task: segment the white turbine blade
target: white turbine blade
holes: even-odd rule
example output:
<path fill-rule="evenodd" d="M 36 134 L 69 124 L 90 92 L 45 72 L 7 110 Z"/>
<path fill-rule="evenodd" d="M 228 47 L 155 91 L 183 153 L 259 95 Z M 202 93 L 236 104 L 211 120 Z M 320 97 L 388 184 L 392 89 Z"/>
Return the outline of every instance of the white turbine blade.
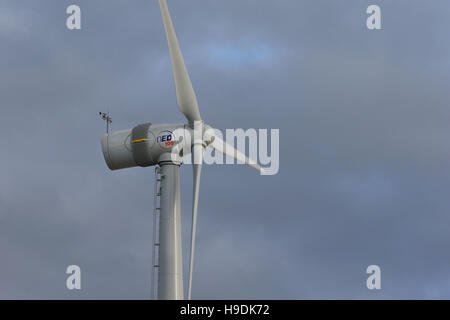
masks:
<path fill-rule="evenodd" d="M 193 199 L 192 222 L 191 237 L 190 258 L 189 271 L 188 294 L 188 300 L 192 299 L 191 298 L 192 285 L 193 265 L 194 263 L 195 245 L 196 229 L 199 194 L 200 178 L 202 166 L 203 154 L 204 150 L 202 144 L 196 144 L 193 146 L 192 155 L 193 177 Z"/>
<path fill-rule="evenodd" d="M 171 59 L 176 91 L 177 101 L 180 111 L 185 115 L 189 122 L 192 122 L 196 120 L 201 120 L 200 112 L 199 112 L 197 99 L 190 79 L 183 58 L 172 22 L 167 5 L 166 0 L 159 0 L 160 7 L 168 43 Z"/>
<path fill-rule="evenodd" d="M 263 168 L 259 165 L 258 166 L 257 162 L 249 158 L 244 154 L 236 149 L 232 146 L 216 136 L 215 135 L 214 139 L 210 145 L 211 147 L 225 155 L 246 164 L 262 173 L 263 172 Z"/>

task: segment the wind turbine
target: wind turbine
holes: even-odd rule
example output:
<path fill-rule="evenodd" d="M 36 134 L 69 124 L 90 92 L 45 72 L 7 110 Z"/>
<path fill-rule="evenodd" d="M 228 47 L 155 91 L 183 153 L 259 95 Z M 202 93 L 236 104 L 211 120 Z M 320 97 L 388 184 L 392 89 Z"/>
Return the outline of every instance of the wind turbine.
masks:
<path fill-rule="evenodd" d="M 167 5 L 166 0 L 159 0 L 160 7 L 170 53 L 178 107 L 188 120 L 188 124 L 155 124 L 147 123 L 141 124 L 131 129 L 109 132 L 103 136 L 101 142 L 103 154 L 109 169 L 115 170 L 139 166 L 144 167 L 159 165 L 161 174 L 159 245 L 158 298 L 165 300 L 183 299 L 182 253 L 181 240 L 180 195 L 179 170 L 183 157 L 190 153 L 192 157 L 193 175 L 193 196 L 189 275 L 187 298 L 191 298 L 192 281 L 200 179 L 205 148 L 210 146 L 219 152 L 261 171 L 261 167 L 256 163 L 217 136 L 212 128 L 204 123 L 200 115 L 196 96 L 184 62 Z"/>

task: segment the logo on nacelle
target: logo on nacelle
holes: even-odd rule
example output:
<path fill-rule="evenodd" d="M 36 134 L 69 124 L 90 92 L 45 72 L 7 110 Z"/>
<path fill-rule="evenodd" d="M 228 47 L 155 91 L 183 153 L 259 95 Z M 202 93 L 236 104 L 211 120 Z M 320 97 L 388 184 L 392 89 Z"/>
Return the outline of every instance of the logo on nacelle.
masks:
<path fill-rule="evenodd" d="M 164 150 L 169 150 L 174 146 L 175 142 L 175 138 L 174 134 L 171 131 L 165 130 L 159 133 L 157 137 L 157 142 L 161 149 L 162 148 Z"/>

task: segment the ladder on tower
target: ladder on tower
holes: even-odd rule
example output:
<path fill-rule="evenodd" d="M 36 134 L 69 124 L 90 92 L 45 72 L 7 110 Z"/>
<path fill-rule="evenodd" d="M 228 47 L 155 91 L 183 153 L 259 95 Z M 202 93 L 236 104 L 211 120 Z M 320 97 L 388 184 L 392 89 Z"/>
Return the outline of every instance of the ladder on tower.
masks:
<path fill-rule="evenodd" d="M 151 291 L 151 296 L 152 300 L 156 300 L 158 298 L 157 295 L 158 272 L 159 264 L 159 230 L 160 208 L 161 184 L 161 180 L 160 167 L 156 167 L 155 170 L 154 200 L 153 223 L 153 238 L 152 261 L 152 268 Z"/>

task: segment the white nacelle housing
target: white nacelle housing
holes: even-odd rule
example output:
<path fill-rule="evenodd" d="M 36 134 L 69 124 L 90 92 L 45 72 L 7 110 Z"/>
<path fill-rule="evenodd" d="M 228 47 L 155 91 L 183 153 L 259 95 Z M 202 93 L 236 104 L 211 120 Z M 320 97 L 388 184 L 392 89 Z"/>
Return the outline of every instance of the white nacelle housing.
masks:
<path fill-rule="evenodd" d="M 161 155 L 171 153 L 183 156 L 183 149 L 185 154 L 190 151 L 191 140 L 190 133 L 185 131 L 191 131 L 190 127 L 183 125 L 172 125 L 168 124 L 158 125 L 147 124 L 142 124 L 130 129 L 108 133 L 103 136 L 101 140 L 103 154 L 109 169 L 116 170 L 138 166 L 145 167 L 156 165 L 161 161 Z"/>

